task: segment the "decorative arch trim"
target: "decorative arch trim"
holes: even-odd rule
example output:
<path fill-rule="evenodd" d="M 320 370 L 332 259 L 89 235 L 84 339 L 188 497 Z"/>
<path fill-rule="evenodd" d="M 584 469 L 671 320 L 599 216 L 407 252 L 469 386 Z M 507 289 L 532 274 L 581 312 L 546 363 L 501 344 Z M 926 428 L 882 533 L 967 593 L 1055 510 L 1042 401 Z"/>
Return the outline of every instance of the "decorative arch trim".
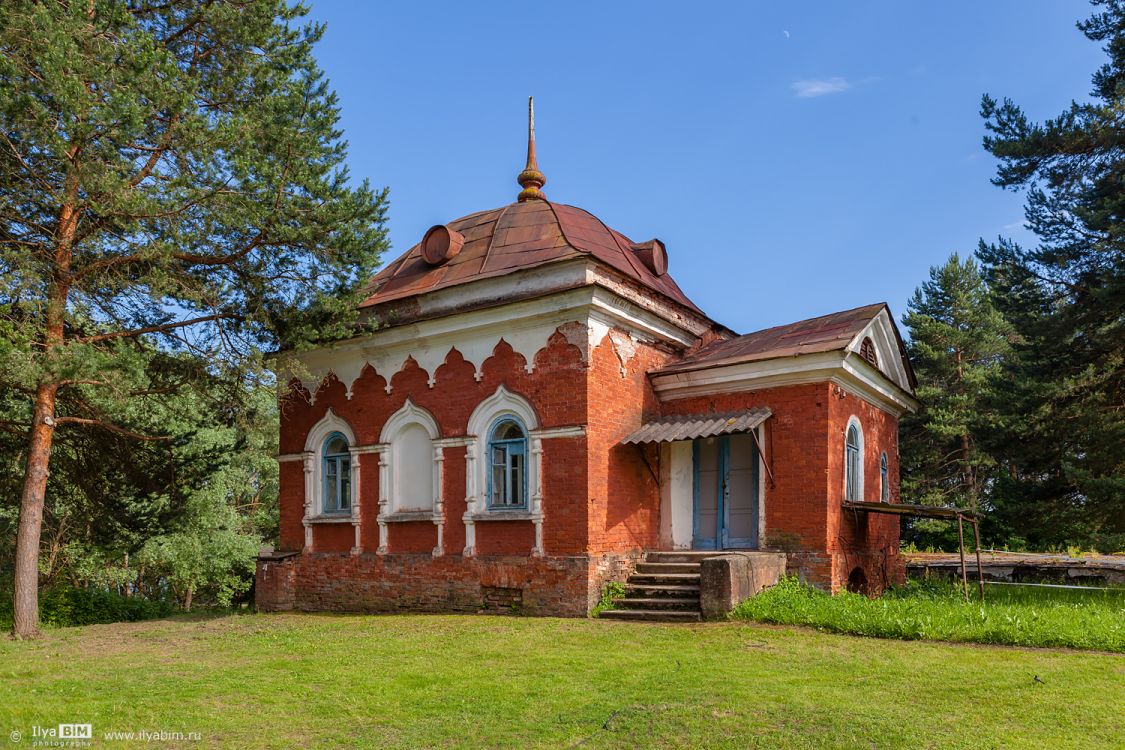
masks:
<path fill-rule="evenodd" d="M 324 416 L 310 429 L 305 442 L 305 452 L 317 452 L 321 450 L 325 439 L 334 432 L 341 432 L 347 439 L 350 446 L 354 446 L 356 442 L 354 433 L 350 425 L 347 421 L 335 414 L 330 407 Z"/>
<path fill-rule="evenodd" d="M 390 443 L 398 432 L 404 427 L 410 424 L 420 424 L 426 429 L 431 440 L 437 440 L 441 435 L 440 429 L 432 414 L 426 409 L 416 406 L 408 397 L 403 406 L 387 419 L 381 432 L 380 443 Z"/>
<path fill-rule="evenodd" d="M 480 402 L 474 410 L 468 421 L 468 434 L 481 438 L 487 438 L 488 429 L 499 418 L 506 415 L 516 415 L 528 430 L 536 430 L 539 425 L 538 418 L 531 404 L 524 398 L 507 390 L 504 385 L 500 385 L 494 393 Z"/>

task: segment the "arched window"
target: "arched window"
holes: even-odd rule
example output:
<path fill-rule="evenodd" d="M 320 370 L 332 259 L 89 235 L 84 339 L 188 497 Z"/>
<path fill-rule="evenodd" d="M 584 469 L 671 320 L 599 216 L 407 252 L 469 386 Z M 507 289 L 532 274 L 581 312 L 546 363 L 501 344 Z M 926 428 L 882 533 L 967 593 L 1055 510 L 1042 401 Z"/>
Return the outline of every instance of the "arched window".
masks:
<path fill-rule="evenodd" d="M 845 456 L 845 501 L 861 501 L 863 497 L 862 452 L 862 435 L 858 422 L 852 421 L 848 426 L 846 435 Z"/>
<path fill-rule="evenodd" d="M 887 454 L 883 452 L 880 459 L 880 469 L 881 491 L 880 498 L 882 502 L 890 502 L 889 470 Z"/>
<path fill-rule="evenodd" d="M 504 416 L 494 423 L 489 433 L 488 449 L 489 463 L 489 485 L 488 490 L 489 506 L 493 508 L 522 508 L 527 506 L 527 496 L 528 474 L 527 467 L 528 445 L 527 431 L 516 416 Z"/>
<path fill-rule="evenodd" d="M 341 432 L 334 432 L 325 439 L 323 450 L 323 513 L 347 513 L 351 507 L 351 480 L 349 444 L 347 438 Z"/>

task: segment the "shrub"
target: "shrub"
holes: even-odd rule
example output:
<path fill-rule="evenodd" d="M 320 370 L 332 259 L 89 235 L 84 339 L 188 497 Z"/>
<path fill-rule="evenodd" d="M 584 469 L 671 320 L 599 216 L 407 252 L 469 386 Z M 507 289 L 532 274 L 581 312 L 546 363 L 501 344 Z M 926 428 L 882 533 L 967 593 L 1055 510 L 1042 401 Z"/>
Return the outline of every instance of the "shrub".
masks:
<path fill-rule="evenodd" d="M 40 593 L 40 619 L 43 624 L 54 626 L 71 626 L 145 620 L 167 616 L 176 611 L 176 607 L 168 601 L 124 596 L 111 590 L 67 587 L 58 587 Z"/>
<path fill-rule="evenodd" d="M 598 603 L 591 612 L 591 617 L 597 617 L 601 612 L 609 610 L 615 609 L 617 601 L 625 596 L 626 591 L 623 583 L 615 581 L 610 581 L 605 584 L 602 597 Z"/>

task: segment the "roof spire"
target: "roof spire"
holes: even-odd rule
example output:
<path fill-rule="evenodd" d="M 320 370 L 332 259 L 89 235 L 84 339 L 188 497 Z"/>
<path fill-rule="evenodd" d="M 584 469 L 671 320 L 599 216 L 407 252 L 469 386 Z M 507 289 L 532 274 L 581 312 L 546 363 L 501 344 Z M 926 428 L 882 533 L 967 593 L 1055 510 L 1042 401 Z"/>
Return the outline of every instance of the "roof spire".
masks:
<path fill-rule="evenodd" d="M 546 178 L 539 170 L 537 163 L 534 127 L 534 114 L 533 97 L 529 97 L 529 117 L 527 162 L 523 171 L 519 174 L 517 181 L 523 189 L 518 196 L 518 201 L 523 202 L 530 200 L 546 200 L 546 196 L 540 190 L 545 184 Z"/>

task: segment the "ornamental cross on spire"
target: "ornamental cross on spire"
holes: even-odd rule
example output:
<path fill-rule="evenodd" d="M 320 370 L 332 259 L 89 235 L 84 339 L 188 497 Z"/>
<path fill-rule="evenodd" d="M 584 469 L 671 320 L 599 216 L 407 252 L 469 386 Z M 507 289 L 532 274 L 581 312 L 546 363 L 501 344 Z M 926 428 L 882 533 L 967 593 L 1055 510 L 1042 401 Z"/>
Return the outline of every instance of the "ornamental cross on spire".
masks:
<path fill-rule="evenodd" d="M 527 161 L 524 169 L 519 175 L 517 180 L 522 189 L 518 196 L 518 202 L 524 202 L 530 200 L 546 200 L 546 196 L 540 190 L 545 185 L 546 177 L 540 172 L 537 164 L 534 125 L 534 114 L 533 97 L 529 97 L 529 115 Z"/>

